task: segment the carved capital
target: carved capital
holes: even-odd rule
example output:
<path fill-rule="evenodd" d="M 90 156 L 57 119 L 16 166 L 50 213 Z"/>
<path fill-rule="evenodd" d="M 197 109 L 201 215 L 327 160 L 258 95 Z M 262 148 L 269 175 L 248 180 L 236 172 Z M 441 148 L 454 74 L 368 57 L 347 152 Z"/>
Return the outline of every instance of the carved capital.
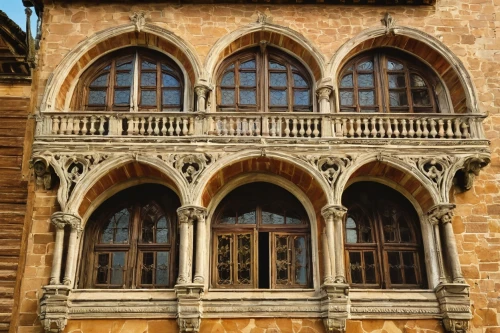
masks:
<path fill-rule="evenodd" d="M 206 208 L 197 206 L 184 206 L 177 209 L 178 219 L 179 217 L 179 223 L 185 223 L 192 224 L 195 222 L 200 222 L 204 223 L 206 218 L 206 214 L 207 214 Z"/>
<path fill-rule="evenodd" d="M 50 169 L 50 164 L 45 158 L 41 157 L 36 157 L 32 159 L 31 164 L 34 172 L 35 182 L 37 188 L 43 188 L 47 190 L 51 189 L 52 185 L 52 173 Z"/>
<path fill-rule="evenodd" d="M 207 95 L 211 90 L 208 86 L 199 84 L 195 86 L 195 92 L 198 97 L 202 97 L 206 98 Z"/>
<path fill-rule="evenodd" d="M 453 204 L 440 204 L 442 205 L 437 205 L 432 207 L 427 214 L 428 219 L 429 223 L 433 225 L 451 223 L 451 222 L 453 215 L 453 210 L 456 206 Z"/>
<path fill-rule="evenodd" d="M 70 225 L 72 229 L 82 230 L 81 229 L 81 218 L 75 215 L 67 213 L 61 212 L 55 212 L 51 217 L 51 221 L 56 227 L 57 228 L 64 228 L 65 225 Z"/>
<path fill-rule="evenodd" d="M 343 206 L 333 205 L 328 205 L 324 207 L 323 207 L 321 211 L 321 213 L 325 220 L 327 221 L 331 218 L 336 219 L 342 219 L 347 211 L 347 210 L 348 209 Z"/>
<path fill-rule="evenodd" d="M 321 102 L 322 100 L 326 100 L 328 101 L 332 92 L 332 88 L 330 87 L 320 87 L 322 88 L 318 88 L 316 92 L 318 97 L 318 101 Z"/>

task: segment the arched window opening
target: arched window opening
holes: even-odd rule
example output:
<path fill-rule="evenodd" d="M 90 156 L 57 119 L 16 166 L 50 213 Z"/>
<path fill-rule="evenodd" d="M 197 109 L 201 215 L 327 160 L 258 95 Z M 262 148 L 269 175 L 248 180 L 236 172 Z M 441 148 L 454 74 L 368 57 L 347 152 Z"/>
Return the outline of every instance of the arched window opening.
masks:
<path fill-rule="evenodd" d="M 360 182 L 352 185 L 346 190 L 343 196 L 343 203 L 348 209 L 345 221 L 345 258 L 349 283 L 354 287 L 371 288 L 405 288 L 422 287 L 426 286 L 423 259 L 423 251 L 422 242 L 419 230 L 419 219 L 415 210 L 406 198 L 394 190 L 380 184 L 369 182 Z"/>
<path fill-rule="evenodd" d="M 291 194 L 285 190 L 273 184 L 259 182 L 241 186 L 234 190 L 223 199 L 215 213 L 212 225 L 213 245 L 212 283 L 215 288 L 261 288 L 265 289 L 294 288 L 303 288 L 311 286 L 311 261 L 310 228 L 307 215 L 301 203 Z"/>
<path fill-rule="evenodd" d="M 104 202 L 90 217 L 85 234 L 81 278 L 83 288 L 171 288 L 175 284 L 177 251 L 176 246 L 176 210 L 180 205 L 178 198 L 172 191 L 159 185 L 139 185 L 123 191 Z"/>
<path fill-rule="evenodd" d="M 217 83 L 217 111 L 244 111 L 255 112 L 266 111 L 289 112 L 307 112 L 312 110 L 311 78 L 304 66 L 289 56 L 272 48 L 268 47 L 263 50 L 254 49 L 232 56 L 223 63 L 219 71 Z"/>
<path fill-rule="evenodd" d="M 339 79 L 340 112 L 355 112 L 432 113 L 439 112 L 436 90 L 438 83 L 436 76 L 420 61 L 412 56 L 387 49 L 382 49 L 374 51 L 366 52 L 349 61 L 342 69 Z"/>
<path fill-rule="evenodd" d="M 81 78 L 74 95 L 72 104 L 74 109 L 94 111 L 182 111 L 184 82 L 182 73 L 178 66 L 170 59 L 161 53 L 139 48 L 128 48 L 114 52 L 102 59 L 85 71 Z"/>

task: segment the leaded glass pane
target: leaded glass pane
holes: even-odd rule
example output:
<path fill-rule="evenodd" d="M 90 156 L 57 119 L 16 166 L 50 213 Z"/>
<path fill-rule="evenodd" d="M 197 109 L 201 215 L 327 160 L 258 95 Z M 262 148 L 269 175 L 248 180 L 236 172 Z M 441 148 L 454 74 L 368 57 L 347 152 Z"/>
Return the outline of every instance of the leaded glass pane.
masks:
<path fill-rule="evenodd" d="M 146 86 L 153 87 L 157 85 L 156 80 L 156 73 L 142 73 L 141 76 L 141 86 Z"/>
<path fill-rule="evenodd" d="M 270 212 L 262 211 L 262 223 L 265 224 L 273 224 L 278 225 L 285 224 L 285 218 L 283 215 L 277 214 Z"/>
<path fill-rule="evenodd" d="M 237 251 L 237 258 L 238 262 L 237 269 L 237 279 L 240 284 L 252 284 L 252 258 L 251 253 L 252 249 L 251 234 L 238 234 L 237 237 L 238 246 Z"/>
<path fill-rule="evenodd" d="M 340 95 L 341 105 L 350 106 L 354 104 L 354 95 L 352 91 L 340 91 Z"/>
<path fill-rule="evenodd" d="M 163 90 L 162 96 L 163 100 L 162 104 L 165 105 L 180 105 L 181 103 L 181 92 L 178 90 Z"/>
<path fill-rule="evenodd" d="M 275 87 L 283 87 L 287 86 L 287 74 L 285 73 L 270 73 L 270 86 Z"/>
<path fill-rule="evenodd" d="M 131 70 L 132 68 L 132 62 L 125 62 L 127 63 L 119 64 L 118 63 L 117 69 L 120 70 Z"/>
<path fill-rule="evenodd" d="M 351 282 L 354 283 L 363 283 L 362 273 L 361 252 L 349 252 L 349 266 L 351 278 Z"/>
<path fill-rule="evenodd" d="M 390 70 L 403 70 L 404 68 L 404 66 L 400 63 L 396 61 L 392 60 L 388 60 L 387 65 L 387 69 Z"/>
<path fill-rule="evenodd" d="M 387 252 L 390 279 L 392 284 L 402 284 L 403 282 L 401 271 L 401 264 L 400 259 L 399 252 Z"/>
<path fill-rule="evenodd" d="M 400 239 L 401 242 L 406 243 L 412 242 L 412 234 L 407 222 L 406 219 L 402 218 L 400 218 L 398 222 L 399 231 Z"/>
<path fill-rule="evenodd" d="M 101 237 L 101 243 L 105 244 L 120 243 L 128 243 L 128 230 L 129 226 L 130 214 L 128 209 L 123 209 L 110 217 L 109 222 Z"/>
<path fill-rule="evenodd" d="M 243 86 L 252 87 L 256 85 L 256 76 L 255 72 L 241 72 L 240 75 L 240 86 Z"/>
<path fill-rule="evenodd" d="M 141 93 L 141 105 L 151 106 L 155 106 L 156 104 L 156 91 L 150 90 L 142 90 Z"/>
<path fill-rule="evenodd" d="M 224 235 L 218 235 L 217 238 L 217 283 L 221 285 L 225 285 L 232 284 L 232 248 L 231 244 L 232 236 L 233 235 L 228 234 Z"/>
<path fill-rule="evenodd" d="M 422 77 L 416 74 L 411 74 L 410 79 L 411 83 L 411 87 L 426 87 L 426 84 Z"/>
<path fill-rule="evenodd" d="M 428 91 L 426 90 L 412 90 L 413 105 L 418 107 L 427 106 L 431 106 L 431 102 Z"/>
<path fill-rule="evenodd" d="M 368 91 L 359 91 L 358 96 L 359 100 L 359 104 L 362 106 L 367 106 L 376 104 L 375 103 L 375 96 L 374 91 L 370 90 Z"/>
<path fill-rule="evenodd" d="M 249 212 L 245 212 L 238 216 L 238 224 L 255 224 L 256 222 L 256 213 L 255 211 L 251 211 Z"/>
<path fill-rule="evenodd" d="M 346 74 L 342 79 L 340 83 L 340 87 L 343 88 L 352 88 L 353 86 L 353 75 L 351 74 Z"/>
<path fill-rule="evenodd" d="M 392 107 L 403 106 L 407 106 L 408 104 L 407 95 L 405 91 L 391 91 L 389 92 L 390 106 Z"/>
<path fill-rule="evenodd" d="M 97 270 L 96 283 L 99 284 L 107 284 L 108 275 L 109 269 L 109 254 L 107 253 L 100 253 L 98 256 Z"/>
<path fill-rule="evenodd" d="M 346 223 L 346 242 L 349 243 L 357 243 L 358 239 L 357 238 L 357 233 L 356 224 L 353 218 L 352 217 L 348 217 Z"/>
<path fill-rule="evenodd" d="M 294 87 L 307 88 L 308 86 L 308 85 L 306 81 L 301 75 L 294 73 L 293 75 L 294 83 Z"/>
<path fill-rule="evenodd" d="M 162 70 L 165 71 L 173 71 L 173 69 L 167 65 L 166 64 L 162 64 L 161 67 Z"/>
<path fill-rule="evenodd" d="M 127 104 L 127 106 L 130 102 L 130 90 L 115 90 L 114 103 L 115 105 L 122 104 Z"/>
<path fill-rule="evenodd" d="M 167 220 L 165 216 L 164 216 L 160 218 L 161 219 L 157 222 L 156 231 L 156 243 L 161 243 L 165 244 L 169 243 L 169 228 Z"/>
<path fill-rule="evenodd" d="M 154 283 L 153 282 L 153 278 L 154 260 L 154 253 L 152 252 L 144 252 L 142 258 L 141 280 L 141 284 L 145 285 Z"/>
<path fill-rule="evenodd" d="M 88 104 L 91 105 L 104 105 L 106 102 L 106 91 L 96 90 L 91 90 L 89 93 L 89 97 Z"/>
<path fill-rule="evenodd" d="M 310 95 L 308 90 L 306 91 L 294 91 L 294 105 L 305 106 L 309 105 L 310 104 L 309 97 Z"/>
<path fill-rule="evenodd" d="M 360 63 L 357 68 L 358 70 L 363 71 L 369 71 L 373 70 L 373 62 L 371 61 L 366 61 L 361 63 Z"/>
<path fill-rule="evenodd" d="M 110 283 L 112 285 L 123 285 L 123 275 L 125 268 L 125 252 L 115 252 L 112 254 L 111 280 Z"/>
<path fill-rule="evenodd" d="M 156 279 L 155 283 L 158 285 L 163 285 L 168 286 L 169 284 L 169 265 L 170 267 L 169 258 L 169 252 L 167 251 L 159 251 L 158 253 L 157 251 L 156 273 Z"/>
<path fill-rule="evenodd" d="M 251 60 L 240 64 L 240 69 L 255 69 L 255 60 Z"/>
<path fill-rule="evenodd" d="M 402 74 L 389 74 L 388 77 L 389 88 L 402 88 L 406 87 L 405 76 Z"/>
<path fill-rule="evenodd" d="M 282 70 L 286 70 L 286 67 L 276 62 L 270 61 L 269 64 L 269 68 L 272 69 Z"/>
<path fill-rule="evenodd" d="M 307 242 L 305 236 L 295 236 L 294 239 L 295 275 L 295 283 L 303 285 L 307 284 L 307 273 L 308 269 L 307 256 Z"/>
<path fill-rule="evenodd" d="M 154 241 L 154 222 L 149 219 L 144 221 L 143 220 L 142 231 L 142 242 L 145 243 L 153 243 Z"/>
<path fill-rule="evenodd" d="M 361 87 L 373 87 L 374 85 L 374 81 L 373 74 L 359 74 L 358 77 L 358 86 Z"/>
<path fill-rule="evenodd" d="M 289 280 L 289 257 L 288 238 L 287 236 L 277 235 L 275 239 L 275 251 L 276 261 L 275 265 L 276 269 L 276 284 L 286 285 Z"/>
<path fill-rule="evenodd" d="M 154 63 L 147 61 L 143 61 L 142 64 L 142 69 L 149 70 L 155 70 L 156 68 L 156 63 Z"/>
<path fill-rule="evenodd" d="M 222 94 L 221 99 L 221 104 L 226 105 L 234 105 L 235 103 L 235 93 L 234 89 L 223 89 L 221 90 Z"/>
<path fill-rule="evenodd" d="M 403 258 L 404 269 L 405 279 L 407 284 L 416 284 L 417 282 L 416 277 L 415 266 L 414 253 L 410 252 L 402 252 Z"/>
<path fill-rule="evenodd" d="M 109 74 L 107 73 L 105 74 L 103 74 L 98 77 L 92 82 L 90 86 L 93 87 L 106 87 L 107 85 L 108 78 Z"/>
<path fill-rule="evenodd" d="M 116 76 L 116 86 L 123 87 L 127 87 L 131 85 L 132 76 L 131 73 L 117 73 Z"/>
<path fill-rule="evenodd" d="M 165 87 L 180 87 L 180 83 L 177 78 L 176 78 L 173 76 L 168 74 L 162 73 L 162 86 Z"/>
<path fill-rule="evenodd" d="M 365 283 L 376 283 L 376 275 L 375 264 L 374 253 L 372 252 L 364 252 L 364 256 L 365 276 Z"/>
<path fill-rule="evenodd" d="M 228 72 L 224 74 L 222 79 L 221 82 L 221 86 L 234 86 L 235 84 L 235 76 L 234 72 Z"/>
<path fill-rule="evenodd" d="M 245 90 L 241 89 L 240 92 L 240 104 L 247 105 L 252 105 L 256 104 L 256 94 L 255 90 Z"/>
<path fill-rule="evenodd" d="M 286 90 L 277 90 L 271 89 L 270 92 L 270 104 L 273 106 L 286 106 L 287 104 L 287 94 Z"/>

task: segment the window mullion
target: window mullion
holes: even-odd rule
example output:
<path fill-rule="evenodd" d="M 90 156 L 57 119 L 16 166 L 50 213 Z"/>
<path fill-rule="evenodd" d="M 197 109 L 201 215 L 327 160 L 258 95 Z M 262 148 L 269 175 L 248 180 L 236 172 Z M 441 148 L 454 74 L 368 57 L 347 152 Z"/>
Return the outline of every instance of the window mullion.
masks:
<path fill-rule="evenodd" d="M 287 86 L 286 88 L 288 91 L 287 97 L 288 101 L 288 112 L 293 112 L 293 106 L 294 108 L 293 99 L 294 95 L 293 82 L 293 76 L 290 64 L 286 62 L 287 74 Z"/>
<path fill-rule="evenodd" d="M 115 89 L 114 89 L 116 82 L 116 60 L 112 60 L 111 64 L 109 80 L 107 90 L 106 111 L 111 111 L 112 109 L 114 98 Z"/>
<path fill-rule="evenodd" d="M 133 63 L 132 72 L 133 70 L 133 80 L 131 88 L 131 90 L 130 111 L 138 112 L 138 96 L 140 88 L 139 85 L 139 77 L 140 73 L 139 60 L 139 56 L 137 52 L 136 51 Z"/>
<path fill-rule="evenodd" d="M 409 111 L 409 112 L 413 113 L 414 112 L 413 107 L 413 100 L 411 82 L 410 71 L 406 63 L 404 63 L 403 62 L 405 75 L 406 87 L 407 100 Z"/>
<path fill-rule="evenodd" d="M 142 268 L 138 266 L 142 263 L 142 260 L 139 258 L 140 254 L 138 247 L 139 230 L 142 226 L 141 224 L 140 217 L 141 207 L 138 205 L 134 205 L 133 208 L 131 231 L 130 244 L 127 272 L 128 283 L 131 288 L 136 288 L 140 279 Z"/>
<path fill-rule="evenodd" d="M 375 82 L 375 90 L 379 112 L 384 113 L 390 113 L 389 102 L 389 93 L 388 76 L 386 62 L 386 57 L 382 55 L 375 55 L 374 58 L 374 79 L 379 82 Z"/>
<path fill-rule="evenodd" d="M 163 103 L 162 99 L 163 95 L 162 84 L 162 70 L 160 61 L 156 61 L 157 65 L 156 74 L 157 72 L 156 89 L 157 93 L 156 94 L 156 99 L 157 111 L 162 111 Z"/>

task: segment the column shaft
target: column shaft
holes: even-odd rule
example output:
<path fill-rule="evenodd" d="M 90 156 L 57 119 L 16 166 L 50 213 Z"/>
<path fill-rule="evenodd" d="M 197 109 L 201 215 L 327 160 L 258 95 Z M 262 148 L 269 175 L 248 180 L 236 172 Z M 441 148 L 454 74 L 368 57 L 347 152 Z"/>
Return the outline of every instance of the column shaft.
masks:
<path fill-rule="evenodd" d="M 61 283 L 60 279 L 63 249 L 64 233 L 64 224 L 54 223 L 56 226 L 56 237 L 55 241 L 53 261 L 50 282 L 51 285 L 57 285 Z"/>
<path fill-rule="evenodd" d="M 177 281 L 178 284 L 184 284 L 189 282 L 188 279 L 187 264 L 188 266 L 188 248 L 189 244 L 188 233 L 189 233 L 187 220 L 185 221 L 181 221 L 180 226 L 180 232 L 179 255 L 179 275 Z"/>
<path fill-rule="evenodd" d="M 343 258 L 344 246 L 343 228 L 342 224 L 343 214 L 341 215 L 336 215 L 334 220 L 335 242 L 335 265 L 336 263 L 335 269 L 336 273 L 335 278 L 335 282 L 342 283 L 346 282 L 345 275 L 346 277 L 345 271 L 345 267 Z"/>
<path fill-rule="evenodd" d="M 204 283 L 204 277 L 205 273 L 204 271 L 204 267 L 206 248 L 206 229 L 205 220 L 204 216 L 198 218 L 197 223 L 197 228 L 196 251 L 196 264 L 195 271 L 194 282 L 199 283 Z"/>
<path fill-rule="evenodd" d="M 76 226 L 72 226 L 69 238 L 68 251 L 67 259 L 66 264 L 66 270 L 64 280 L 64 284 L 73 287 L 74 281 L 74 277 L 76 265 L 76 258 L 78 235 L 78 231 Z"/>
<path fill-rule="evenodd" d="M 456 246 L 456 242 L 454 233 L 452 228 L 451 221 L 445 221 L 443 224 L 443 228 L 447 251 L 448 257 L 449 255 L 451 273 L 453 282 L 457 282 L 460 283 L 464 281 L 462 274 Z"/>

